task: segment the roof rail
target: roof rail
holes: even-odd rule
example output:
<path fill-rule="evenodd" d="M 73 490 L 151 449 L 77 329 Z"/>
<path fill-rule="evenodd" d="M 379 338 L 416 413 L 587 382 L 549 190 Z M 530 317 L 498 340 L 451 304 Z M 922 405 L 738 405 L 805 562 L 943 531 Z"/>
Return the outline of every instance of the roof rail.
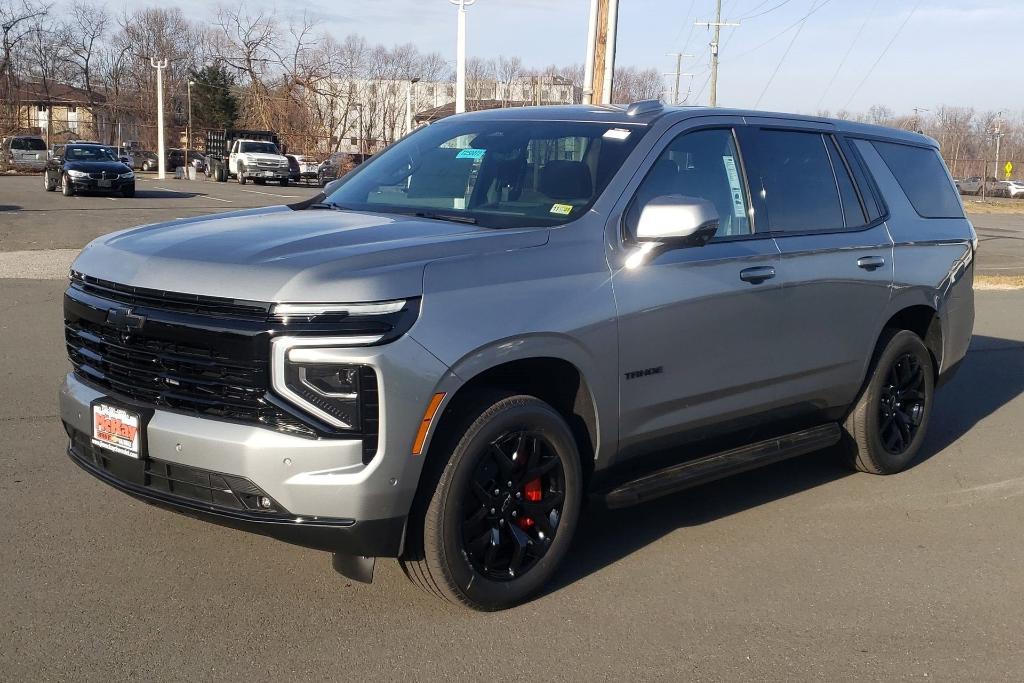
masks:
<path fill-rule="evenodd" d="M 654 99 L 634 102 L 628 105 L 625 113 L 629 116 L 637 116 L 662 110 L 664 106 L 660 100 Z"/>

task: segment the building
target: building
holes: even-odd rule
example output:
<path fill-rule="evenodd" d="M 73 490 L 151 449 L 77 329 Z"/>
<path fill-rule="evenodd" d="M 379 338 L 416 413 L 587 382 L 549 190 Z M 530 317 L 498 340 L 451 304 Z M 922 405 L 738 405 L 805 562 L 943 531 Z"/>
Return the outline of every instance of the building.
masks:
<path fill-rule="evenodd" d="M 427 124 L 454 113 L 455 84 L 449 81 L 421 82 L 412 83 L 406 80 L 354 80 L 341 83 L 335 91 L 344 94 L 336 98 L 331 148 L 358 156 L 373 154 L 407 133 L 406 108 L 407 98 L 411 98 L 412 126 Z M 504 107 L 546 104 L 572 104 L 580 101 L 581 93 L 569 80 L 559 76 L 518 77 L 508 82 L 491 79 L 467 81 L 467 110 L 471 111 Z"/>

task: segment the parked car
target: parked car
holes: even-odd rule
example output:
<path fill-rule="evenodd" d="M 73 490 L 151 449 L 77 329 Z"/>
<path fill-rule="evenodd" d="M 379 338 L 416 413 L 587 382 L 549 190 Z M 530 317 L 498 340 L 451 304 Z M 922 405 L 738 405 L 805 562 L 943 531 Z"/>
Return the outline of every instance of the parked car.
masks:
<path fill-rule="evenodd" d="M 0 144 L 0 154 L 9 168 L 28 170 L 41 170 L 45 167 L 47 160 L 47 150 L 45 141 L 39 136 L 12 136 L 4 138 Z"/>
<path fill-rule="evenodd" d="M 323 187 L 328 183 L 342 176 L 353 165 L 350 155 L 341 152 L 331 153 L 331 155 L 318 166 L 317 178 L 319 186 Z"/>
<path fill-rule="evenodd" d="M 65 196 L 71 196 L 79 192 L 119 193 L 125 197 L 133 197 L 135 193 L 135 176 L 131 168 L 117 158 L 116 153 L 106 146 L 95 144 L 68 143 L 64 148 L 61 156 L 48 161 L 43 176 L 45 190 L 52 192 L 59 188 Z"/>
<path fill-rule="evenodd" d="M 993 196 L 1000 196 L 1010 198 L 1024 198 L 1024 181 L 1018 180 L 1012 180 L 1008 181 L 998 181 L 998 186 Z"/>
<path fill-rule="evenodd" d="M 276 181 L 282 186 L 288 186 L 290 178 L 289 162 L 275 143 L 263 140 L 235 139 L 228 157 L 228 172 L 235 177 L 240 184 L 244 184 L 251 179 L 259 185 L 269 181 Z"/>
<path fill-rule="evenodd" d="M 972 176 L 960 180 L 957 186 L 960 192 L 961 193 L 967 195 L 981 195 L 982 193 L 983 181 L 981 176 Z"/>
<path fill-rule="evenodd" d="M 285 156 L 288 162 L 289 172 L 289 180 L 296 183 L 300 182 L 302 178 L 302 174 L 301 165 L 298 159 L 295 155 L 287 154 Z"/>
<path fill-rule="evenodd" d="M 136 154 L 135 158 L 138 165 L 138 169 L 144 171 L 155 171 L 158 167 L 158 157 L 156 153 L 151 151 L 142 151 Z"/>
<path fill-rule="evenodd" d="M 333 552 L 335 570 L 368 581 L 377 557 L 397 557 L 411 580 L 451 602 L 483 610 L 503 609 L 539 592 L 567 556 L 588 495 L 616 509 L 796 455 L 841 456 L 853 469 L 876 474 L 898 473 L 915 463 L 926 437 L 936 389 L 954 374 L 970 343 L 974 318 L 973 273 L 977 240 L 933 139 L 905 131 L 814 117 L 665 106 L 645 101 L 624 107 L 511 108 L 453 116 L 411 133 L 309 202 L 179 220 L 97 238 L 76 258 L 64 301 L 65 339 L 73 369 L 60 391 L 60 414 L 70 439 L 69 456 L 86 472 L 132 496 L 188 515 Z"/>
<path fill-rule="evenodd" d="M 205 172 L 207 166 L 205 155 L 199 152 L 193 150 L 189 150 L 188 155 L 189 163 L 195 168 L 197 173 Z"/>

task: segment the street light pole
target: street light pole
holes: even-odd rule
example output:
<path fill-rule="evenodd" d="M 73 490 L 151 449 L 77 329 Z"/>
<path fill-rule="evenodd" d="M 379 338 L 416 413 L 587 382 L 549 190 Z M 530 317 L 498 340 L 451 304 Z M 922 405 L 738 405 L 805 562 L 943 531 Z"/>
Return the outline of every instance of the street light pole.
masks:
<path fill-rule="evenodd" d="M 466 7 L 475 4 L 476 0 L 448 0 L 458 8 L 457 48 L 456 71 L 456 94 L 455 113 L 465 113 L 466 107 Z"/>
<path fill-rule="evenodd" d="M 415 84 L 421 80 L 417 77 L 409 80 L 406 97 L 406 135 L 411 134 L 413 122 L 412 115 L 412 92 Z"/>
<path fill-rule="evenodd" d="M 166 169 L 164 127 L 163 92 L 162 81 L 162 71 L 167 67 L 168 63 L 166 58 L 161 61 L 151 57 L 151 66 L 157 70 L 157 94 L 158 134 L 158 178 L 162 180 L 166 178 Z"/>
<path fill-rule="evenodd" d="M 188 101 L 188 122 L 186 132 L 185 151 L 186 179 L 190 179 L 188 170 L 191 166 L 189 159 L 189 150 L 191 139 L 192 117 L 192 108 L 191 91 L 194 81 L 189 80 L 187 85 Z"/>

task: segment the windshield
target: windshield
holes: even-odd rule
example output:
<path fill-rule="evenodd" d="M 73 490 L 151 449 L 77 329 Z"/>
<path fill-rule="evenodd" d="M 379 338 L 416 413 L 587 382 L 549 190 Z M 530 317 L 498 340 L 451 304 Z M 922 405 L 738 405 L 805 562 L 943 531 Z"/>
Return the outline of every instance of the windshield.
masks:
<path fill-rule="evenodd" d="M 64 158 L 68 161 L 117 161 L 116 157 L 106 148 L 95 146 L 68 146 L 65 150 Z"/>
<path fill-rule="evenodd" d="M 325 200 L 342 208 L 389 213 L 401 213 L 468 221 L 495 228 L 561 224 L 582 216 L 602 192 L 646 130 L 641 126 L 563 121 L 454 121 L 442 122 L 423 128 L 374 157 L 342 182 Z"/>
<path fill-rule="evenodd" d="M 240 153 L 260 153 L 278 155 L 279 153 L 277 146 L 275 144 L 268 142 L 242 142 L 240 145 Z"/>

